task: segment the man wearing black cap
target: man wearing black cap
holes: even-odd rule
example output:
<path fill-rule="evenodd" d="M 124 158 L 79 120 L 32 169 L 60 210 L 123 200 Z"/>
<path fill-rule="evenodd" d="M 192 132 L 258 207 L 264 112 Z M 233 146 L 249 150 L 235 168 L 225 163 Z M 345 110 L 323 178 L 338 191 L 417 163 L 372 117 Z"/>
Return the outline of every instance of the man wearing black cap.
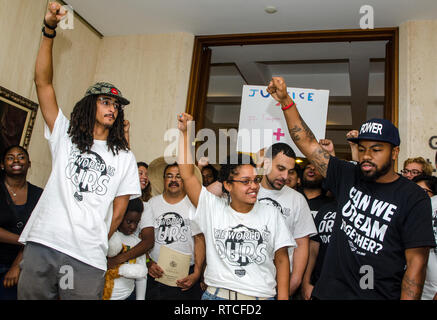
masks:
<path fill-rule="evenodd" d="M 315 299 L 420 299 L 425 276 L 425 271 L 430 247 L 435 247 L 432 229 L 430 201 L 422 190 L 394 172 L 394 162 L 398 155 L 400 142 L 398 130 L 391 122 L 381 119 L 372 119 L 362 125 L 358 136 L 355 140 L 359 146 L 359 165 L 354 165 L 331 156 L 321 148 L 311 131 L 300 116 L 295 103 L 288 94 L 285 82 L 282 77 L 274 77 L 266 90 L 281 104 L 291 137 L 299 149 L 316 167 L 326 179 L 326 187 L 333 192 L 338 202 L 338 207 L 330 243 L 319 279 L 312 294 Z"/>
<path fill-rule="evenodd" d="M 44 20 L 43 37 L 37 58 L 35 72 L 35 83 L 43 117 L 45 121 L 45 136 L 49 142 L 52 158 L 52 171 L 44 191 L 19 239 L 25 246 L 18 287 L 18 299 L 101 299 L 107 262 L 108 241 L 120 223 L 126 210 L 129 199 L 137 197 L 141 194 L 135 157 L 129 150 L 123 128 L 123 107 L 129 103 L 117 88 L 108 83 L 98 83 L 86 90 L 85 97 L 75 105 L 69 122 L 58 107 L 52 82 L 53 76 L 52 51 L 55 29 L 62 16 L 60 4 L 50 2 L 48 11 Z"/>

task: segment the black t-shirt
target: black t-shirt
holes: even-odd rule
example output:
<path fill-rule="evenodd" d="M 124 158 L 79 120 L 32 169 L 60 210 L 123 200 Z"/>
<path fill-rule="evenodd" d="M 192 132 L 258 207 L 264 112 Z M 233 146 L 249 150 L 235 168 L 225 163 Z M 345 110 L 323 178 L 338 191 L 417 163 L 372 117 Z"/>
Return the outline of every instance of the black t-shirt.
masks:
<path fill-rule="evenodd" d="M 16 206 L 13 202 L 1 178 L 0 181 L 0 227 L 10 232 L 20 235 L 29 218 L 42 193 L 43 189 L 28 183 L 28 192 L 26 205 Z M 19 251 L 22 247 L 18 245 L 9 244 L 0 242 L 0 264 L 11 265 L 15 259 Z"/>
<path fill-rule="evenodd" d="M 310 239 L 319 243 L 319 251 L 316 259 L 315 266 L 310 279 L 311 284 L 315 285 L 320 276 L 321 271 L 324 259 L 330 240 L 331 235 L 335 220 L 337 207 L 337 202 L 331 199 L 331 201 L 322 206 L 317 213 L 314 219 L 317 230 L 317 234 L 310 238 Z"/>
<path fill-rule="evenodd" d="M 428 197 L 416 184 L 402 177 L 391 183 L 384 183 L 367 182 L 363 180 L 360 167 L 331 156 L 329 163 L 326 184 L 335 195 L 338 204 L 335 222 L 328 249 L 326 253 L 320 277 L 313 291 L 313 295 L 319 299 L 399 299 L 401 294 L 401 283 L 406 267 L 405 250 L 409 248 L 424 247 L 435 247 L 435 242 L 432 231 L 431 214 L 431 205 Z"/>
<path fill-rule="evenodd" d="M 318 212 L 322 206 L 323 206 L 328 203 L 333 201 L 333 198 L 329 197 L 328 197 L 324 194 L 322 194 L 314 198 L 310 199 L 307 198 L 304 193 L 303 193 L 310 209 L 312 213 L 313 212 Z"/>

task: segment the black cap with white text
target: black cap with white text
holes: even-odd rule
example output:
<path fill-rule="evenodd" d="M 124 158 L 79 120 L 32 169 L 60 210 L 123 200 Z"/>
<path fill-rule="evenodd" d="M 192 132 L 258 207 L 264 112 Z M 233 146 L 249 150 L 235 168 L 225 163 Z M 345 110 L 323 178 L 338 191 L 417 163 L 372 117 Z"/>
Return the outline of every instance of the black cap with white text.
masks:
<path fill-rule="evenodd" d="M 357 143 L 361 140 L 366 140 L 387 142 L 395 146 L 400 146 L 400 138 L 398 128 L 393 125 L 389 120 L 383 119 L 378 119 L 374 118 L 367 121 L 361 125 L 358 137 L 356 138 L 348 138 L 347 140 L 352 142 Z"/>

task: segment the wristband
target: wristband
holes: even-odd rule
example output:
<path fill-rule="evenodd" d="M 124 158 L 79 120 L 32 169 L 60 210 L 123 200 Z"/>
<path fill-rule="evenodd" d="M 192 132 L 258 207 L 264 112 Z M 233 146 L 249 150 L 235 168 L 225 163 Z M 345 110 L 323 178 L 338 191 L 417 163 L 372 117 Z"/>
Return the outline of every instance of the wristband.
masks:
<path fill-rule="evenodd" d="M 44 26 L 51 30 L 55 30 L 57 28 L 57 24 L 55 27 L 51 26 L 47 23 L 45 19 L 44 20 Z"/>
<path fill-rule="evenodd" d="M 294 101 L 291 101 L 293 102 L 288 105 L 284 107 L 281 107 L 282 110 L 286 110 L 296 105 Z"/>
<path fill-rule="evenodd" d="M 45 28 L 43 25 L 42 30 L 42 32 L 45 37 L 52 39 L 56 37 L 56 32 L 57 31 L 53 30 L 54 34 L 50 35 L 52 34 L 48 34 L 45 32 Z"/>
<path fill-rule="evenodd" d="M 152 262 L 154 261 L 150 258 L 146 258 L 146 264 L 150 262 Z"/>

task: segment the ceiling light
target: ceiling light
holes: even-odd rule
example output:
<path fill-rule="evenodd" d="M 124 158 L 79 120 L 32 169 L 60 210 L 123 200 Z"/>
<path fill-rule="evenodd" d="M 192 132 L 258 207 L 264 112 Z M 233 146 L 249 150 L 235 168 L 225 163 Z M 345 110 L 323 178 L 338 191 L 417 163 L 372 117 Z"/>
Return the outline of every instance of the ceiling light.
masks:
<path fill-rule="evenodd" d="M 269 14 L 273 14 L 277 12 L 277 11 L 276 7 L 272 6 L 269 6 L 265 8 L 265 12 Z"/>

